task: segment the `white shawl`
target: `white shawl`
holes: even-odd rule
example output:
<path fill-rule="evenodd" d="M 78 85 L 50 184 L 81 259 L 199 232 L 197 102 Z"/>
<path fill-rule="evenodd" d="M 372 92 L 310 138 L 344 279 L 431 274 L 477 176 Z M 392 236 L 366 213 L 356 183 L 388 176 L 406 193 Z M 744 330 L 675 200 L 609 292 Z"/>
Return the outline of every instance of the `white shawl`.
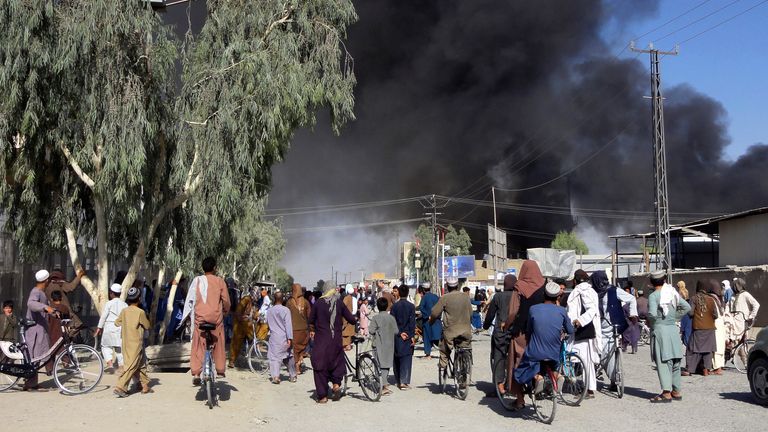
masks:
<path fill-rule="evenodd" d="M 670 311 L 675 312 L 677 308 L 680 298 L 679 293 L 669 284 L 665 283 L 662 287 L 660 291 L 660 298 L 659 303 L 662 310 L 662 315 L 665 319 Z"/>
<path fill-rule="evenodd" d="M 208 283 L 206 275 L 202 275 L 194 278 L 190 284 L 185 301 L 183 315 L 178 327 L 179 329 L 183 324 L 188 316 L 191 322 L 191 329 L 190 333 L 194 335 L 195 325 L 194 326 L 195 319 L 194 310 L 197 297 L 197 292 L 199 291 L 201 300 L 205 304 L 207 301 L 207 293 Z"/>

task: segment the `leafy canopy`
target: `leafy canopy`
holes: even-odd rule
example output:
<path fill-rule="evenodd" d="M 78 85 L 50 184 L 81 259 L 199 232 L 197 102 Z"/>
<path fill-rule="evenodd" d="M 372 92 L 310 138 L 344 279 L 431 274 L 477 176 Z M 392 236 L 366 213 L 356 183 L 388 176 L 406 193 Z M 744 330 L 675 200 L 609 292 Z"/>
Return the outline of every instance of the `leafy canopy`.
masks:
<path fill-rule="evenodd" d="M 561 250 L 574 250 L 578 254 L 588 254 L 589 250 L 585 242 L 578 238 L 575 232 L 559 231 L 551 243 L 551 248 Z"/>
<path fill-rule="evenodd" d="M 272 239 L 276 227 L 247 217 L 246 211 L 258 211 L 245 203 L 264 201 L 271 183 L 271 166 L 283 158 L 296 129 L 313 126 L 319 109 L 328 109 L 335 132 L 352 117 L 354 77 L 351 60 L 343 45 L 347 27 L 357 19 L 350 0 L 207 0 L 208 18 L 199 34 L 189 34 L 180 42 L 144 1 L 6 0 L 0 3 L 0 138 L 1 204 L 10 230 L 19 244 L 24 258 L 34 259 L 50 249 L 62 248 L 64 229 L 71 229 L 80 240 L 102 236 L 110 259 L 130 260 L 135 271 L 145 262 L 176 262 L 183 267 L 196 267 L 202 256 L 236 250 L 242 256 L 242 245 L 224 244 L 253 223 L 253 235 L 269 231 Z M 282 247 L 277 240 L 267 250 L 277 251 Z"/>

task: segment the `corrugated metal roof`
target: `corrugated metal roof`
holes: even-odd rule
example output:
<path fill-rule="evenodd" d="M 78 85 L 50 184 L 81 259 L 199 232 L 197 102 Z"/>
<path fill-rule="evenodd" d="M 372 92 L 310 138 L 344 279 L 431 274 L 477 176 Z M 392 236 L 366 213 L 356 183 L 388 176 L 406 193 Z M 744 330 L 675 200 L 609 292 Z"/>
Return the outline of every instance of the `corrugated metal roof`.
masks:
<path fill-rule="evenodd" d="M 680 231 L 684 229 L 695 229 L 706 233 L 715 235 L 719 234 L 719 228 L 718 223 L 720 222 L 768 213 L 768 207 L 761 207 L 744 211 L 696 220 L 684 224 L 670 225 L 670 232 Z M 632 238 L 637 239 L 644 238 L 654 238 L 655 232 L 648 233 L 626 234 L 609 236 L 609 238 L 616 239 L 623 239 Z M 682 235 L 687 235 L 684 231 Z"/>

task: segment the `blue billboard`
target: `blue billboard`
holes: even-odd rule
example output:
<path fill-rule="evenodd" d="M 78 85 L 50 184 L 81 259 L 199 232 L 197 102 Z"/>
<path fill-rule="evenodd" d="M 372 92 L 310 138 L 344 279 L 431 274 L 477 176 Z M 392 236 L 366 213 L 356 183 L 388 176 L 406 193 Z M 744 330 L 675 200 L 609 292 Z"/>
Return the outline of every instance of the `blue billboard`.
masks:
<path fill-rule="evenodd" d="M 452 257 L 445 257 L 443 260 L 443 269 L 445 277 L 449 277 L 451 276 L 461 278 L 475 277 L 475 256 L 454 256 Z"/>

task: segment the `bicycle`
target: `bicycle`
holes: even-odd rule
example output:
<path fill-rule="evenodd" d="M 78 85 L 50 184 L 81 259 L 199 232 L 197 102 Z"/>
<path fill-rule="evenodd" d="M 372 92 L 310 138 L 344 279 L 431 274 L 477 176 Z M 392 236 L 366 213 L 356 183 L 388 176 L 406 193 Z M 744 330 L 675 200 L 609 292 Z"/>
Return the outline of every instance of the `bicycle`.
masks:
<path fill-rule="evenodd" d="M 252 373 L 265 373 L 268 369 L 266 362 L 267 362 L 268 345 L 268 339 L 258 339 L 256 336 L 256 323 L 252 321 L 253 333 L 253 339 L 251 340 L 246 339 L 246 348 L 244 351 L 246 354 L 248 366 Z"/>
<path fill-rule="evenodd" d="M 557 405 L 557 399 L 560 392 L 555 374 L 556 374 L 552 360 L 545 360 L 540 362 L 540 374 L 542 377 L 541 385 L 537 385 L 536 380 L 531 381 L 523 386 L 523 392 L 529 396 L 535 413 L 539 420 L 545 424 L 551 424 L 555 417 Z"/>
<path fill-rule="evenodd" d="M 345 355 L 346 367 L 346 373 L 341 385 L 341 394 L 345 395 L 348 388 L 348 381 L 351 377 L 352 382 L 358 382 L 364 395 L 369 401 L 374 402 L 379 401 L 381 396 L 384 383 L 381 382 L 381 371 L 380 366 L 373 349 L 362 352 L 359 351 L 359 344 L 367 340 L 363 337 L 353 336 L 351 339 L 355 346 L 355 363 L 353 364 L 347 355 Z"/>
<path fill-rule="evenodd" d="M 587 391 L 587 381 L 585 363 L 577 353 L 567 349 L 567 344 L 564 340 L 561 347 L 560 364 L 558 372 L 562 378 L 558 387 L 558 394 L 560 398 L 566 405 L 573 406 L 579 406 L 586 395 Z"/>
<path fill-rule="evenodd" d="M 216 371 L 215 363 L 213 357 L 213 349 L 215 345 L 211 331 L 216 329 L 216 324 L 206 323 L 199 324 L 199 330 L 203 332 L 206 344 L 206 349 L 204 357 L 202 374 L 201 375 L 201 387 L 203 387 L 206 393 L 207 399 L 207 404 L 211 410 L 217 403 L 217 397 L 215 393 Z"/>
<path fill-rule="evenodd" d="M 596 368 L 596 375 L 599 380 L 602 376 L 602 372 L 607 372 L 609 363 L 613 357 L 614 361 L 614 368 L 613 375 L 611 378 L 611 383 L 616 385 L 615 391 L 617 392 L 618 398 L 622 398 L 624 394 L 623 370 L 622 353 L 620 342 L 621 335 L 618 331 L 618 326 L 614 325 L 613 324 L 612 329 L 614 345 L 612 352 L 603 352 L 601 356 L 600 361 Z"/>
<path fill-rule="evenodd" d="M 735 314 L 739 314 L 744 318 L 745 328 L 735 345 L 729 346 L 730 342 L 726 343 L 725 356 L 725 364 L 731 363 L 738 372 L 743 373 L 747 373 L 747 361 L 749 352 L 751 348 L 755 343 L 755 339 L 749 339 L 748 337 L 751 326 L 747 324 L 745 313 L 736 311 Z"/>
<path fill-rule="evenodd" d="M 471 348 L 461 348 L 457 346 L 465 339 L 459 337 L 454 340 L 454 355 L 453 360 L 441 350 L 441 354 L 445 355 L 447 361 L 446 368 L 441 368 L 438 362 L 438 373 L 439 385 L 441 392 L 445 393 L 447 388 L 447 381 L 449 377 L 453 378 L 455 387 L 456 397 L 461 400 L 465 400 L 468 394 L 468 388 L 471 381 L 472 356 L 472 352 Z"/>
<path fill-rule="evenodd" d="M 68 329 L 71 319 L 61 319 L 62 335 L 44 355 L 35 358 L 31 357 L 25 336 L 25 330 L 36 325 L 34 320 L 21 319 L 19 323 L 20 329 L 19 333 L 21 342 L 17 343 L 7 342 L 0 342 L 0 349 L 2 353 L 0 357 L 0 392 L 6 391 L 14 387 L 20 378 L 30 379 L 36 376 L 39 369 L 43 368 L 54 357 L 53 373 L 54 381 L 63 394 L 77 395 L 89 392 L 98 385 L 103 375 L 103 360 L 93 347 L 87 345 L 75 344 L 68 335 Z"/>
<path fill-rule="evenodd" d="M 515 405 L 516 397 L 509 389 L 510 379 L 508 376 L 507 361 L 508 357 L 505 355 L 495 360 L 495 363 L 492 357 L 491 360 L 491 371 L 493 378 L 493 382 L 496 391 L 497 397 L 504 408 L 510 411 L 515 411 Z M 499 366 L 501 366 L 503 376 L 497 376 L 496 371 Z M 505 390 L 504 394 L 500 389 L 498 383 L 504 383 Z"/>

